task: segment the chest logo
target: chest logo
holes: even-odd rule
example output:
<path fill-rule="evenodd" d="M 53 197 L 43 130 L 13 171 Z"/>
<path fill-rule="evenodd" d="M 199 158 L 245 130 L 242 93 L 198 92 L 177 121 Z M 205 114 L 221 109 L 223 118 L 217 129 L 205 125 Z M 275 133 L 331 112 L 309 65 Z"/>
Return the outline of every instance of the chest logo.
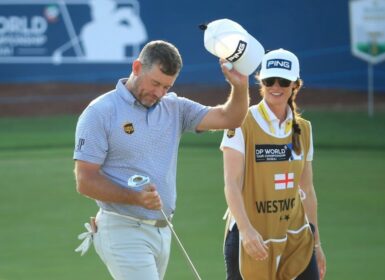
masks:
<path fill-rule="evenodd" d="M 130 134 L 134 133 L 134 127 L 132 123 L 128 123 L 124 124 L 123 128 L 125 133 Z"/>
<path fill-rule="evenodd" d="M 270 144 L 260 145 L 256 144 L 258 145 L 255 145 L 255 158 L 256 162 L 261 162 L 282 161 L 289 161 L 291 158 L 291 151 L 287 145 L 274 145 Z"/>

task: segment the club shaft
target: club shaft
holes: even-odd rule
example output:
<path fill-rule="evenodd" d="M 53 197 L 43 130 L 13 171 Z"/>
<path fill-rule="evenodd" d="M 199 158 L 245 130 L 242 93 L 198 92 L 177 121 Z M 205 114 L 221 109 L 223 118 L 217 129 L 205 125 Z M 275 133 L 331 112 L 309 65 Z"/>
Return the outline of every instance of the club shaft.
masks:
<path fill-rule="evenodd" d="M 178 245 L 187 261 L 197 280 L 201 280 L 201 278 L 199 274 L 191 260 L 183 246 L 176 233 L 174 230 L 172 225 L 164 211 L 161 208 L 161 212 L 165 219 L 167 223 L 167 224 L 171 231 Z"/>

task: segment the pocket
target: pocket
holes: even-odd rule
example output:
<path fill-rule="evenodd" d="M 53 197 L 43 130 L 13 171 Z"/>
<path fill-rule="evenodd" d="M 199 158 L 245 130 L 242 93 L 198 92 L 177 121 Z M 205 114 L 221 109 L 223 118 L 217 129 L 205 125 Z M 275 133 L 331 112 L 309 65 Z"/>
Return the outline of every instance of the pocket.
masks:
<path fill-rule="evenodd" d="M 100 230 L 98 230 L 93 236 L 93 243 L 96 253 L 99 255 L 103 262 L 105 262 L 105 260 L 102 246 L 101 235 Z"/>

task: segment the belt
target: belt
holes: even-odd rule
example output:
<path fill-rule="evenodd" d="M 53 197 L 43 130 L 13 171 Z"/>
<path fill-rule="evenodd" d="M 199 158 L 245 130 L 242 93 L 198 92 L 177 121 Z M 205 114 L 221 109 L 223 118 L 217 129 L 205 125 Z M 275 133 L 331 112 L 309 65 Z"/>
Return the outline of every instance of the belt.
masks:
<path fill-rule="evenodd" d="M 103 209 L 101 209 L 101 212 L 104 213 L 121 217 L 134 221 L 145 224 L 160 228 L 167 227 L 169 222 L 171 225 L 171 221 L 172 217 L 171 216 L 168 218 L 168 223 L 167 221 L 167 220 L 160 220 L 142 219 L 138 218 L 126 215 L 125 215 L 110 211 L 107 211 Z"/>

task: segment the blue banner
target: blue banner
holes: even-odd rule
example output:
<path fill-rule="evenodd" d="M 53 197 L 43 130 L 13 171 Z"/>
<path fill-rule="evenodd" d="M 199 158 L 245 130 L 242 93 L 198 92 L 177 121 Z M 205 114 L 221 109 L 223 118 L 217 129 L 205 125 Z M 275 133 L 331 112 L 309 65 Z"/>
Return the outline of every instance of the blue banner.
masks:
<path fill-rule="evenodd" d="M 218 59 L 206 51 L 203 44 L 203 32 L 197 27 L 202 23 L 222 18 L 229 18 L 239 23 L 263 45 L 266 50 L 285 48 L 298 55 L 301 66 L 301 76 L 307 88 L 338 88 L 364 90 L 367 86 L 367 64 L 352 55 L 350 45 L 348 1 L 299 0 L 294 2 L 285 0 L 257 1 L 250 0 L 240 1 L 219 0 L 203 1 L 169 0 L 165 1 L 144 0 L 29 0 L 0 0 L 0 83 L 78 82 L 83 83 L 98 83 L 115 82 L 118 78 L 127 76 L 130 72 L 131 64 L 144 44 L 150 40 L 161 39 L 168 40 L 178 47 L 183 57 L 184 67 L 177 81 L 178 84 L 224 84 L 223 78 L 218 63 Z M 383 62 L 374 66 L 374 90 L 385 91 L 385 67 Z"/>

